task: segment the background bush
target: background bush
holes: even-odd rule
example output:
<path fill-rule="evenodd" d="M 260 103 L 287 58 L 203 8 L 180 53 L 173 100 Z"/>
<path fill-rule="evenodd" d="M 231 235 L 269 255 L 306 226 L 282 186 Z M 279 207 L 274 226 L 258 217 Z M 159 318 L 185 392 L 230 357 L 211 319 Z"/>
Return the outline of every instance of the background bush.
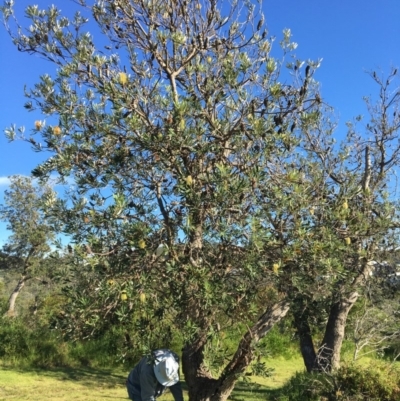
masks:
<path fill-rule="evenodd" d="M 282 357 L 288 359 L 299 356 L 299 352 L 298 341 L 293 339 L 293 334 L 292 330 L 290 326 L 287 322 L 282 322 L 281 324 L 274 326 L 267 336 L 262 339 L 260 346 L 264 348 L 267 355 L 274 358 L 278 357 Z"/>
<path fill-rule="evenodd" d="M 391 365 L 375 362 L 367 367 L 362 367 L 358 365 L 347 365 L 342 367 L 332 374 L 319 374 L 298 373 L 293 377 L 289 381 L 282 389 L 278 390 L 275 400 L 280 401 L 398 401 L 400 398 L 400 370 Z"/>

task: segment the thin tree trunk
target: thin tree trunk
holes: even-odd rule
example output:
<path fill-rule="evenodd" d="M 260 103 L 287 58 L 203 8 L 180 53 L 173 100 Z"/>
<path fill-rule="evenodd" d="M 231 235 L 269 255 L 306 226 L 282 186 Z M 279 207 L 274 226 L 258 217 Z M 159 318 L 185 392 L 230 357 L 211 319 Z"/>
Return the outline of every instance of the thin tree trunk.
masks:
<path fill-rule="evenodd" d="M 13 291 L 9 299 L 9 305 L 7 313 L 4 315 L 11 317 L 12 317 L 16 316 L 15 307 L 16 300 L 27 280 L 31 278 L 32 277 L 28 277 L 28 270 L 30 266 L 30 260 L 31 258 L 34 254 L 36 250 L 36 247 L 32 247 L 29 251 L 23 263 L 23 272 L 21 277 L 17 285 Z"/>
<path fill-rule="evenodd" d="M 282 300 L 271 307 L 261 316 L 252 328 L 250 328 L 240 341 L 237 351 L 230 362 L 225 368 L 220 377 L 220 383 L 217 392 L 211 401 L 225 401 L 231 393 L 239 377 L 243 374 L 254 359 L 254 345 L 258 343 L 278 322 L 286 316 L 290 308 L 290 303 L 286 300 Z"/>
<path fill-rule="evenodd" d="M 183 371 L 189 391 L 189 401 L 226 401 L 231 393 L 240 375 L 243 374 L 254 359 L 254 347 L 271 329 L 274 325 L 284 318 L 289 310 L 290 305 L 288 301 L 284 300 L 275 304 L 264 313 L 258 320 L 253 327 L 248 330 L 242 338 L 239 344 L 236 352 L 232 359 L 225 368 L 218 379 L 213 379 L 209 373 L 204 370 L 203 363 L 204 357 L 203 353 L 206 342 L 206 337 L 200 339 L 192 345 L 186 346 L 183 351 L 182 358 Z"/>
<path fill-rule="evenodd" d="M 300 347 L 301 352 L 306 369 L 310 373 L 314 371 L 318 370 L 317 356 L 311 332 L 311 329 L 308 320 L 308 315 L 306 307 L 300 311 L 293 313 L 294 319 L 294 323 L 299 337 Z"/>
<path fill-rule="evenodd" d="M 26 276 L 22 276 L 18 282 L 9 299 L 8 305 L 8 310 L 6 314 L 6 316 L 13 317 L 17 316 L 16 315 L 15 306 L 16 300 L 21 291 L 24 286 L 27 279 L 27 277 Z"/>

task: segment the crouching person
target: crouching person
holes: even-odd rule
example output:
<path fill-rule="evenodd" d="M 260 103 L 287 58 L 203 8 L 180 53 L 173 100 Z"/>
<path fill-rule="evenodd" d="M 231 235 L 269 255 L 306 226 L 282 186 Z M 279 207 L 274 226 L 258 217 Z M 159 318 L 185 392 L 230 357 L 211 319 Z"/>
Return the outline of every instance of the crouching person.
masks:
<path fill-rule="evenodd" d="M 127 390 L 130 399 L 136 401 L 153 401 L 162 394 L 169 387 L 175 401 L 183 401 L 183 394 L 179 379 L 179 358 L 173 351 L 166 349 L 160 349 L 152 352 L 151 357 L 143 357 L 137 365 L 132 370 L 128 375 L 127 384 Z"/>

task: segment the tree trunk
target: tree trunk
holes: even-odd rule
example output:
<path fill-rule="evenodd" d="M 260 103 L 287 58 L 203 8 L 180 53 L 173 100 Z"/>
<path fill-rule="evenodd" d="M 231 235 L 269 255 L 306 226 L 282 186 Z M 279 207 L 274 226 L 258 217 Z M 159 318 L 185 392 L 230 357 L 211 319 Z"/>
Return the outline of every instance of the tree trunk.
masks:
<path fill-rule="evenodd" d="M 346 297 L 332 304 L 330 310 L 328 321 L 326 327 L 325 334 L 321 344 L 320 351 L 318 358 L 319 369 L 322 371 L 329 372 L 338 368 L 340 364 L 340 354 L 345 332 L 345 328 L 348 314 L 351 309 L 357 300 L 359 295 L 355 290 Z"/>
<path fill-rule="evenodd" d="M 226 401 L 231 393 L 238 379 L 246 370 L 253 360 L 254 356 L 254 347 L 269 331 L 269 330 L 285 316 L 289 310 L 289 302 L 285 300 L 277 303 L 267 310 L 258 320 L 253 327 L 248 330 L 242 338 L 239 344 L 236 352 L 232 359 L 225 368 L 218 379 L 213 379 L 209 373 L 205 371 L 203 365 L 204 355 L 203 353 L 206 342 L 206 335 L 191 345 L 187 345 L 183 351 L 182 360 L 183 370 L 189 391 L 189 401 Z"/>
<path fill-rule="evenodd" d="M 8 302 L 9 306 L 8 307 L 8 311 L 6 312 L 6 316 L 10 317 L 14 317 L 16 316 L 15 305 L 16 300 L 21 291 L 24 286 L 27 279 L 27 277 L 26 276 L 22 276 L 18 282 L 17 286 L 16 286 L 11 295 Z"/>
<path fill-rule="evenodd" d="M 207 340 L 206 335 L 203 335 L 190 344 L 186 344 L 182 351 L 182 367 L 186 383 L 188 387 L 189 399 L 191 401 L 209 401 L 211 396 L 215 391 L 217 380 L 213 378 L 209 372 L 208 373 L 204 367 L 204 350 Z"/>
<path fill-rule="evenodd" d="M 299 337 L 300 347 L 301 352 L 306 369 L 310 373 L 314 371 L 318 370 L 317 356 L 314 345 L 311 332 L 310 326 L 308 320 L 308 316 L 307 309 L 304 309 L 301 311 L 293 313 L 294 317 L 294 323 Z"/>
<path fill-rule="evenodd" d="M 352 290 L 347 296 L 343 296 L 331 305 L 329 316 L 325 331 L 325 334 L 321 344 L 318 360 L 319 370 L 322 371 L 329 372 L 336 369 L 340 366 L 340 357 L 341 349 L 345 333 L 345 328 L 348 314 L 360 295 L 356 290 L 359 286 L 364 287 L 369 279 L 371 272 L 375 267 L 374 262 L 364 260 L 361 272 L 355 277 L 351 285 Z M 338 293 L 342 292 L 338 288 Z"/>
<path fill-rule="evenodd" d="M 30 261 L 31 257 L 35 254 L 36 250 L 36 247 L 32 247 L 29 251 L 23 263 L 23 272 L 21 277 L 17 285 L 13 291 L 9 299 L 9 306 L 8 310 L 5 315 L 10 317 L 14 317 L 16 316 L 15 307 L 15 303 L 18 296 L 25 284 L 27 280 L 31 278 L 32 277 L 28 277 L 28 273 L 30 266 Z"/>

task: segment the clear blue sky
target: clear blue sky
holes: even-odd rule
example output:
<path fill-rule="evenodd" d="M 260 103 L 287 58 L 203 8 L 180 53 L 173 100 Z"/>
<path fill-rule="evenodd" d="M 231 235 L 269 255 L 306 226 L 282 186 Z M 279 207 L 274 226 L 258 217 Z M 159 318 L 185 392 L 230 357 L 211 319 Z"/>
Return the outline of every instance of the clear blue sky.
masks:
<path fill-rule="evenodd" d="M 295 42 L 299 44 L 296 53 L 300 59 L 314 59 L 323 58 L 323 63 L 315 77 L 321 84 L 322 95 L 327 102 L 335 108 L 340 120 L 337 136 L 341 137 L 345 133 L 344 123 L 356 115 L 365 112 L 362 96 L 375 94 L 375 86 L 365 72 L 374 69 L 387 73 L 391 67 L 400 67 L 400 0 L 285 0 L 263 0 L 263 6 L 269 33 L 280 39 L 283 28 L 290 28 Z M 24 85 L 33 86 L 41 74 L 54 72 L 54 65 L 46 62 L 37 57 L 18 52 L 11 42 L 5 30 L 0 26 L 0 50 L 1 54 L 0 71 L 0 203 L 9 175 L 18 174 L 29 175 L 31 171 L 46 155 L 32 152 L 28 144 L 20 142 L 8 143 L 2 131 L 6 127 L 13 123 L 19 126 L 23 125 L 28 129 L 32 128 L 35 120 L 44 118 L 28 112 L 22 107 L 25 101 L 23 94 Z M 54 0 L 53 2 L 44 0 L 15 0 L 17 10 L 25 9 L 28 4 L 37 4 L 42 7 L 55 4 L 64 11 L 71 11 L 76 6 L 71 0 Z M 0 223 L 0 247 L 7 237 L 4 224 Z"/>

